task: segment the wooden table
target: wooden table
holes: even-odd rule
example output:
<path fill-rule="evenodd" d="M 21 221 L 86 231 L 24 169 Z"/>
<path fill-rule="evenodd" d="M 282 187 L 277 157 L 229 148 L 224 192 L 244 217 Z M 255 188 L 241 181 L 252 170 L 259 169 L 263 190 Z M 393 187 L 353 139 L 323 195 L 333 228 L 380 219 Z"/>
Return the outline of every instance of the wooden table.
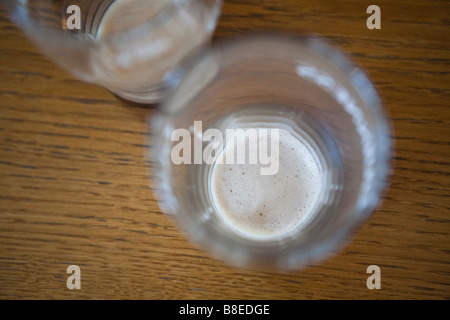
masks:
<path fill-rule="evenodd" d="M 280 31 L 299 35 L 310 34 L 321 35 L 350 54 L 368 73 L 375 84 L 393 120 L 396 151 L 393 161 L 395 166 L 390 188 L 381 206 L 357 232 L 350 244 L 329 260 L 299 272 L 283 273 L 236 269 L 210 257 L 190 243 L 174 222 L 160 211 L 149 184 L 146 159 L 146 117 L 154 113 L 156 108 L 137 107 L 119 100 L 102 88 L 79 81 L 44 58 L 1 12 L 0 21 L 0 299 L 342 299 L 450 299 L 449 185 L 450 165 L 450 77 L 450 32 L 449 23 L 450 1 L 369 1 L 231 0 L 225 2 L 215 37 L 220 38 L 252 31 Z M 376 3 L 381 9 L 381 30 L 368 30 L 366 7 Z M 368 290 L 366 268 L 373 263 L 381 268 L 381 290 Z M 68 265 L 78 265 L 81 270 L 81 290 L 69 290 L 66 286 Z"/>

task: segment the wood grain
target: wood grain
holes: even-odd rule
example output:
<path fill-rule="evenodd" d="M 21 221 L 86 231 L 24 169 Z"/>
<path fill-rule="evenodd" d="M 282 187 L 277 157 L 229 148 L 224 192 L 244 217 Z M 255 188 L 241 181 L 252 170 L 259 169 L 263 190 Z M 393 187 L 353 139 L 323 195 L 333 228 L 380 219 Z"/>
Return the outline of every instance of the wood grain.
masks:
<path fill-rule="evenodd" d="M 153 196 L 148 177 L 152 170 L 144 155 L 148 148 L 146 118 L 154 113 L 155 108 L 142 108 L 123 102 L 102 88 L 79 81 L 43 57 L 8 19 L 2 10 L 0 18 L 0 299 L 450 299 L 449 181 L 450 169 L 450 32 L 449 23 L 450 1 L 376 1 L 382 12 L 382 30 L 367 30 L 366 25 L 368 1 L 231 0 L 224 3 L 222 15 L 215 35 L 216 39 L 256 31 L 321 35 L 344 50 L 366 70 L 375 84 L 393 121 L 396 152 L 393 158 L 394 170 L 390 188 L 383 202 L 345 248 L 327 261 L 299 272 L 281 273 L 237 269 L 214 259 L 195 247 L 166 215 L 162 214 Z M 67 290 L 66 285 L 66 268 L 73 263 L 81 268 L 82 290 Z M 368 290 L 366 269 L 371 263 L 381 267 L 381 290 Z"/>

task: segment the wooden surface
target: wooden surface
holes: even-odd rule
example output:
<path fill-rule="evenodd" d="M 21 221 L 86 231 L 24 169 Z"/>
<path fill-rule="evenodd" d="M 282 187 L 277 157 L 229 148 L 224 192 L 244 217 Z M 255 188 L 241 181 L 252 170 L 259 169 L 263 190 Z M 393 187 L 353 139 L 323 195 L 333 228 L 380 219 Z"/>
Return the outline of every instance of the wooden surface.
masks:
<path fill-rule="evenodd" d="M 44 58 L 8 20 L 2 11 L 0 21 L 0 299 L 309 299 L 450 299 L 449 191 L 450 121 L 450 54 L 449 1 L 366 1 L 234 0 L 225 2 L 215 38 L 253 31 L 282 31 L 299 35 L 310 34 L 321 35 L 350 54 L 368 73 L 376 86 L 394 123 L 396 151 L 391 186 L 382 205 L 356 233 L 352 242 L 335 256 L 317 266 L 293 273 L 277 273 L 236 269 L 212 258 L 192 245 L 167 216 L 161 213 L 152 195 L 144 154 L 146 150 L 146 117 L 154 112 L 154 108 L 140 108 L 121 101 L 104 89 L 79 81 Z M 366 9 L 372 3 L 381 7 L 382 30 L 368 30 Z M 373 263 L 381 268 L 381 290 L 368 290 L 366 268 Z M 81 290 L 68 290 L 66 268 L 73 264 L 81 267 Z"/>

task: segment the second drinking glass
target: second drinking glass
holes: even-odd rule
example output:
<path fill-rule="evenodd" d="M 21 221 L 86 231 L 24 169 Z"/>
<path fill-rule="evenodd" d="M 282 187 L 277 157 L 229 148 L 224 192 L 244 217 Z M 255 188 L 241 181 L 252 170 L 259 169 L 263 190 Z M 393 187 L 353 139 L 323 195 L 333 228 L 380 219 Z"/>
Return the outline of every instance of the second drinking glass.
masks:
<path fill-rule="evenodd" d="M 54 61 L 81 79 L 107 88 L 122 98 L 140 103 L 152 103 L 161 101 L 167 94 L 164 78 L 167 73 L 184 59 L 204 45 L 209 43 L 219 15 L 221 6 L 221 0 L 37 0 L 29 1 L 7 0 L 4 4 L 12 19 L 42 51 Z"/>

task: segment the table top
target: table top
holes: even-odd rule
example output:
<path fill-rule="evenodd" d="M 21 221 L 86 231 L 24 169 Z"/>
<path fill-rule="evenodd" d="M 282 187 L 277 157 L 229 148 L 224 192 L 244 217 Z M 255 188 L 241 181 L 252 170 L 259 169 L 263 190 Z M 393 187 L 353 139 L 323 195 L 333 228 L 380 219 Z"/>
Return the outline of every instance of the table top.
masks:
<path fill-rule="evenodd" d="M 394 169 L 389 189 L 381 205 L 358 230 L 349 244 L 328 260 L 297 272 L 276 272 L 237 269 L 215 259 L 193 245 L 168 216 L 162 213 L 152 193 L 146 159 L 146 117 L 154 113 L 158 106 L 146 107 L 133 105 L 120 100 L 103 88 L 80 81 L 45 58 L 7 18 L 2 10 L 0 18 L 0 299 L 450 299 L 449 185 L 450 163 L 450 80 L 450 32 L 448 16 L 450 5 L 449 1 L 375 1 L 381 10 L 381 29 L 368 30 L 366 9 L 373 1 L 225 0 L 215 39 L 256 31 L 281 32 L 297 35 L 320 35 L 345 51 L 366 70 L 380 94 L 393 122 L 395 154 L 392 158 Z M 69 290 L 66 286 L 68 265 L 79 265 L 81 273 L 81 290 Z M 381 273 L 381 289 L 369 290 L 366 285 L 368 265 L 379 265 Z"/>

